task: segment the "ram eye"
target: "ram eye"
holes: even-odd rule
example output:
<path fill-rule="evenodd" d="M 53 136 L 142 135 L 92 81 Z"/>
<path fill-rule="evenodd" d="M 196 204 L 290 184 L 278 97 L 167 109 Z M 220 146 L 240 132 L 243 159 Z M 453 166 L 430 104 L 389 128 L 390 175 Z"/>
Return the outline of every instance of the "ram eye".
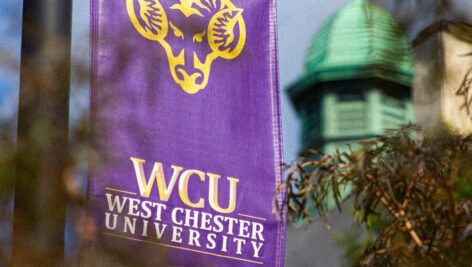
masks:
<path fill-rule="evenodd" d="M 171 23 L 173 22 L 169 22 L 169 24 L 172 30 L 174 35 L 178 38 L 184 39 L 184 36 L 181 30 L 176 27 L 176 26 Z"/>
<path fill-rule="evenodd" d="M 193 42 L 200 42 L 198 43 L 202 42 L 204 37 L 205 37 L 206 33 L 206 31 L 204 31 L 200 33 L 196 33 L 193 37 Z"/>

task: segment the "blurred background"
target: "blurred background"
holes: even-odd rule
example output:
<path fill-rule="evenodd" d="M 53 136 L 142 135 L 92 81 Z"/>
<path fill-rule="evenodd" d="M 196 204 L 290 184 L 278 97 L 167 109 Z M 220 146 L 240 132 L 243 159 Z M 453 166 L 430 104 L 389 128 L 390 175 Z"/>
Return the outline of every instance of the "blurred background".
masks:
<path fill-rule="evenodd" d="M 385 129 L 397 127 L 412 122 L 419 122 L 433 131 L 445 121 L 454 129 L 467 134 L 472 128 L 469 109 L 470 94 L 463 85 L 472 66 L 472 31 L 469 25 L 472 21 L 472 3 L 467 0 L 446 1 L 442 0 L 407 1 L 381 0 L 370 1 L 364 0 L 278 0 L 277 4 L 279 37 L 280 77 L 282 96 L 283 149 L 285 162 L 292 162 L 306 147 L 316 147 L 325 153 L 346 149 L 346 145 L 377 136 Z M 1 0 L 0 5 L 0 122 L 2 126 L 1 157 L 6 166 L 10 162 L 6 152 L 16 140 L 19 103 L 21 37 L 23 0 Z M 327 223 L 316 218 L 312 224 L 291 223 L 287 229 L 286 266 L 340 266 L 346 263 L 346 252 L 339 235 L 357 230 L 352 214 L 331 212 Z M 83 129 L 88 108 L 89 27 L 90 11 L 89 1 L 72 1 L 72 25 L 71 54 L 72 62 L 70 102 L 67 122 L 69 126 L 69 142 L 74 148 L 87 140 Z M 71 204 L 65 213 L 67 220 L 65 241 L 67 262 L 75 262 L 79 242 L 92 231 L 78 207 L 83 204 L 80 196 L 85 196 L 87 166 L 83 162 L 84 154 L 78 153 L 67 160 L 72 163 L 65 183 Z M 4 178 L 0 207 L 3 220 L 0 220 L 0 267 L 11 255 L 13 185 Z M 77 228 L 73 220 L 79 220 L 83 228 Z M 1 172 L 6 178 L 15 171 Z M 349 199 L 342 206 L 349 211 Z"/>

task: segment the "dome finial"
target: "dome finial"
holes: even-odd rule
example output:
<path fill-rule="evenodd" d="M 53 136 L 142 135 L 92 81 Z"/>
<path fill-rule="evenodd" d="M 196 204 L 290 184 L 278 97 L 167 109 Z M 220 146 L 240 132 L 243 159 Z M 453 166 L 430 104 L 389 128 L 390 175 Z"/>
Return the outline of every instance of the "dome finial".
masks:
<path fill-rule="evenodd" d="M 314 37 L 306 56 L 305 71 L 298 81 L 290 87 L 289 92 L 294 97 L 314 88 L 320 83 L 345 80 L 368 79 L 374 78 L 393 82 L 410 88 L 412 82 L 413 70 L 408 40 L 391 14 L 375 5 L 369 3 L 369 0 L 352 0 L 349 4 L 331 16 Z"/>

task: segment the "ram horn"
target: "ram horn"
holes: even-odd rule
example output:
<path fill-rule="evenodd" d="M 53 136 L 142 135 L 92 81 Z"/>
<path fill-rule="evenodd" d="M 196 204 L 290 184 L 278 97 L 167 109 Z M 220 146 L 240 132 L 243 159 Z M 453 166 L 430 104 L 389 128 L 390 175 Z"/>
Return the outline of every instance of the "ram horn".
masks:
<path fill-rule="evenodd" d="M 162 6 L 158 0 L 137 0 L 139 4 L 139 19 L 135 11 L 135 0 L 126 0 L 127 11 L 131 21 L 138 32 L 144 37 L 150 40 L 155 41 L 159 41 L 163 40 L 166 36 L 168 32 L 168 21 L 167 16 Z"/>
<path fill-rule="evenodd" d="M 221 10 L 214 15 L 210 21 L 208 27 L 208 42 L 214 53 L 218 56 L 225 59 L 234 59 L 241 53 L 244 47 L 246 38 L 246 30 L 244 20 L 242 16 L 243 9 L 237 8 L 226 8 Z M 236 24 L 239 29 L 238 36 L 236 36 Z"/>

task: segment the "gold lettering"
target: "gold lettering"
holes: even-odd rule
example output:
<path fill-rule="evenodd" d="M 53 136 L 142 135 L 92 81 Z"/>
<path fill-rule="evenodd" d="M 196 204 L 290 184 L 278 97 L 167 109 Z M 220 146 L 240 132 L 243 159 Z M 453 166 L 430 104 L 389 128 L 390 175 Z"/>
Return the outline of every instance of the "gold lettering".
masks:
<path fill-rule="evenodd" d="M 133 163 L 140 193 L 141 197 L 149 197 L 155 180 L 157 180 L 157 185 L 158 189 L 159 197 L 161 201 L 167 201 L 170 197 L 173 188 L 178 178 L 181 171 L 182 171 L 182 167 L 172 165 L 173 173 L 169 185 L 167 185 L 162 165 L 160 162 L 155 162 L 151 175 L 148 181 L 146 181 L 143 165 L 146 161 L 142 159 L 130 157 L 130 158 Z"/>
<path fill-rule="evenodd" d="M 180 178 L 179 183 L 179 194 L 181 199 L 187 206 L 195 208 L 203 208 L 204 206 L 204 199 L 200 198 L 198 202 L 196 203 L 191 202 L 188 195 L 188 186 L 189 180 L 192 175 L 197 175 L 200 179 L 200 181 L 204 182 L 205 180 L 205 173 L 202 172 L 197 170 L 188 170 L 184 172 L 183 172 Z"/>
<path fill-rule="evenodd" d="M 215 211 L 223 213 L 230 213 L 234 211 L 236 207 L 237 185 L 240 179 L 230 177 L 226 178 L 229 180 L 230 184 L 229 202 L 227 208 L 222 208 L 219 203 L 218 196 L 218 181 L 221 177 L 217 174 L 207 173 L 208 177 L 210 178 L 209 183 L 209 201 L 210 205 Z"/>
<path fill-rule="evenodd" d="M 218 212 L 226 214 L 231 213 L 236 209 L 237 187 L 239 180 L 238 178 L 228 177 L 229 185 L 228 204 L 226 208 L 220 207 L 219 184 L 220 175 L 211 173 L 207 173 L 197 170 L 189 170 L 183 171 L 183 167 L 172 165 L 172 177 L 167 183 L 162 163 L 158 162 L 155 162 L 149 178 L 146 178 L 143 165 L 146 161 L 142 159 L 131 157 L 135 172 L 136 179 L 138 184 L 140 195 L 143 197 L 149 198 L 151 192 L 156 179 L 159 198 L 162 201 L 167 202 L 171 195 L 177 181 L 179 179 L 178 190 L 181 201 L 186 205 L 193 208 L 205 208 L 205 198 L 199 198 L 197 202 L 191 201 L 189 195 L 189 184 L 191 176 L 197 176 L 201 182 L 205 182 L 207 175 L 209 178 L 209 185 L 208 200 L 212 209 Z M 131 205 L 132 212 L 134 213 L 136 209 L 135 205 Z M 145 210 L 148 212 L 149 208 Z"/>

